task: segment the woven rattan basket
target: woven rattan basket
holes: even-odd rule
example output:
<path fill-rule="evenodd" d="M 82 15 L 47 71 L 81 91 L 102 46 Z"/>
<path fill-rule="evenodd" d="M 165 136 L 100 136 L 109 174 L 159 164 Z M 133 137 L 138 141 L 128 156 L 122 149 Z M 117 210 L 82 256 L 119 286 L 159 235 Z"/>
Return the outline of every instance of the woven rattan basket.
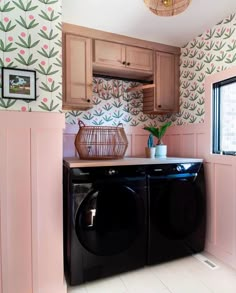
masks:
<path fill-rule="evenodd" d="M 99 160 L 108 159 L 120 159 L 124 157 L 126 150 L 128 146 L 128 141 L 122 124 L 120 124 L 116 127 L 104 126 L 85 126 L 83 122 L 79 120 L 79 125 L 80 127 L 75 139 L 75 146 L 79 155 L 80 159 L 95 159 Z"/>

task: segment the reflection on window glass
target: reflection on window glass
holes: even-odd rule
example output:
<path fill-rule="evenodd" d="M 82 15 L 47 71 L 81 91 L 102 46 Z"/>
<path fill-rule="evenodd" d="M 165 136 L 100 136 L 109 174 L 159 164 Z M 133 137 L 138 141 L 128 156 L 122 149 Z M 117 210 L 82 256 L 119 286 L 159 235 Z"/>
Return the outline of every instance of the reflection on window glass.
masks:
<path fill-rule="evenodd" d="M 220 96 L 221 94 L 221 129 L 222 133 L 221 138 L 221 149 L 225 151 L 236 151 L 236 82 L 226 85 L 222 86 Z"/>
<path fill-rule="evenodd" d="M 213 85 L 213 106 L 212 110 L 213 114 L 213 130 L 213 153 L 222 154 L 231 154 L 236 155 L 236 77 L 234 77 L 229 79 L 218 82 Z"/>

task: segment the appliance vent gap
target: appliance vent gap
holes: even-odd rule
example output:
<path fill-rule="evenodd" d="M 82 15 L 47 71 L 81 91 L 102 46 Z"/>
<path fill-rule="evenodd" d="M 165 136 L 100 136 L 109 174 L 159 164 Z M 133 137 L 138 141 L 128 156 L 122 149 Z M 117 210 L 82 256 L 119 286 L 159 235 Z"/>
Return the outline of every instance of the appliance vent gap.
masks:
<path fill-rule="evenodd" d="M 201 254 L 196 254 L 194 255 L 193 255 L 196 259 L 203 263 L 209 268 L 213 270 L 217 269 L 220 267 L 217 265 L 212 261 L 203 255 Z"/>

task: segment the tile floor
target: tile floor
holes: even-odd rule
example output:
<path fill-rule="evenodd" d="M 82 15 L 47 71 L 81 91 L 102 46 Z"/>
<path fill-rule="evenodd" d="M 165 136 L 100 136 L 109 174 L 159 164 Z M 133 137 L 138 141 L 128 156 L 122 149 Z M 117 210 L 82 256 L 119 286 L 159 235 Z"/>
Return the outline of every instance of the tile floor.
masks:
<path fill-rule="evenodd" d="M 166 263 L 157 265 L 118 275 L 97 281 L 90 282 L 79 286 L 68 288 L 68 293 L 236 293 L 236 271 L 215 258 L 208 254 L 202 253 L 211 261 L 218 266 L 214 270 L 194 257 L 192 256 Z"/>

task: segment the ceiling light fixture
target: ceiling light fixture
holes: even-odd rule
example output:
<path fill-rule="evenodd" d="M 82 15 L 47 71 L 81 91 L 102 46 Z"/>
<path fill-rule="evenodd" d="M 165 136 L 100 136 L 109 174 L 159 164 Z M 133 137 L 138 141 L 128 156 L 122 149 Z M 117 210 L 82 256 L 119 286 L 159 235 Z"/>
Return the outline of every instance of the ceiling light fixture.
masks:
<path fill-rule="evenodd" d="M 149 9 L 151 11 L 155 14 L 159 16 L 171 16 L 179 14 L 186 10 L 189 5 L 191 1 L 192 0 L 144 0 L 144 2 Z"/>

